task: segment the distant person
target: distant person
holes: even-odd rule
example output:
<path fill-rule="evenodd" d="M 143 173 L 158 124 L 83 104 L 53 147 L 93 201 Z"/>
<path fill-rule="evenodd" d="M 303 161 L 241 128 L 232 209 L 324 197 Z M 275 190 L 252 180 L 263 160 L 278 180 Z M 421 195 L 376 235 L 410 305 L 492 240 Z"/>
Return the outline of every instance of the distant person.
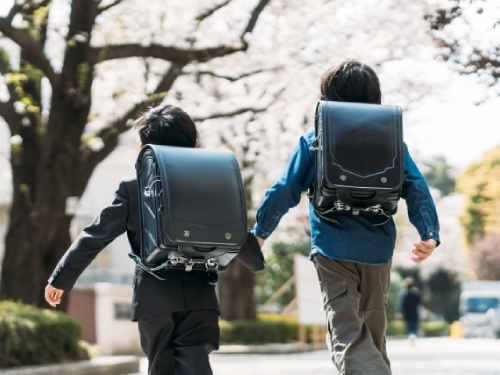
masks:
<path fill-rule="evenodd" d="M 327 342 L 333 362 L 342 375 L 391 374 L 390 363 L 387 355 L 385 333 L 387 324 L 386 309 L 390 279 L 391 262 L 396 242 L 396 227 L 393 219 L 366 214 L 337 213 L 335 218 L 336 224 L 321 218 L 310 203 L 309 216 L 312 246 L 310 256 L 317 270 L 323 298 L 328 330 Z M 284 215 L 300 201 L 302 194 L 313 187 L 315 171 L 314 154 L 316 135 L 314 129 L 301 137 L 280 179 L 268 190 L 256 216 L 254 231 L 261 244 L 271 235 Z M 439 242 L 439 224 L 436 209 L 425 180 L 404 145 L 404 182 L 402 188 L 402 196 L 406 201 L 410 221 L 417 229 L 420 237 L 412 249 L 414 263 L 420 263 L 431 255 Z M 347 60 L 325 72 L 320 83 L 321 100 L 381 104 L 382 96 L 378 77 L 371 67 L 355 60 Z"/>
<path fill-rule="evenodd" d="M 209 361 L 209 353 L 219 348 L 219 305 L 214 285 L 210 283 L 206 272 L 198 271 L 187 272 L 181 269 L 166 269 L 161 271 L 162 281 L 145 271 L 137 265 L 133 285 L 132 320 L 137 321 L 140 334 L 141 346 L 149 361 L 148 375 L 213 375 Z M 53 308 L 60 303 L 63 293 L 71 290 L 80 275 L 106 246 L 120 235 L 126 232 L 132 248 L 140 249 L 138 186 L 136 178 L 120 182 L 114 201 L 99 214 L 90 225 L 84 228 L 59 262 L 49 279 L 45 292 L 45 299 Z M 143 145 L 150 144 L 195 148 L 199 145 L 197 128 L 189 115 L 180 108 L 170 105 L 160 105 L 145 112 L 136 121 L 134 127 L 138 129 L 141 149 Z M 243 254 L 243 248 L 238 255 Z"/>
<path fill-rule="evenodd" d="M 418 335 L 420 318 L 419 311 L 421 304 L 421 293 L 417 287 L 414 279 L 410 277 L 404 279 L 404 288 L 399 295 L 398 304 L 398 312 L 405 323 L 408 337 L 413 345 Z"/>

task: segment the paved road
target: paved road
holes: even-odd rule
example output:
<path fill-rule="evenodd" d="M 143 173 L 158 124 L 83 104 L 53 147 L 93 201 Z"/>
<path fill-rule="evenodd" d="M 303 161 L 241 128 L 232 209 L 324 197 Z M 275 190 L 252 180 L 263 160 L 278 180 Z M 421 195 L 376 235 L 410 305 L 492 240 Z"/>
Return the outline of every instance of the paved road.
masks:
<path fill-rule="evenodd" d="M 500 340 L 489 339 L 419 338 L 414 347 L 405 339 L 390 339 L 387 344 L 389 356 L 392 362 L 393 375 L 500 375 Z M 214 353 L 210 358 L 215 375 L 334 375 L 338 373 L 331 362 L 327 351 L 317 351 L 313 352 L 292 354 L 228 354 Z M 141 374 L 146 374 L 145 368 L 146 364 L 144 361 Z"/>

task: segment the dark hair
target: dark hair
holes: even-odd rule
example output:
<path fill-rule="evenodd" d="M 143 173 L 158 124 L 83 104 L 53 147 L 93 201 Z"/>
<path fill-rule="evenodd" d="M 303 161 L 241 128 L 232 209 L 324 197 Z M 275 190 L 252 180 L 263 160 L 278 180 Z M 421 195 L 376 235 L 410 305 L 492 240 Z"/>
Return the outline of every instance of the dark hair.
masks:
<path fill-rule="evenodd" d="M 356 60 L 348 59 L 338 65 L 338 66 L 331 68 L 324 73 L 321 79 L 320 90 L 321 88 L 321 100 L 351 102 L 359 102 L 381 104 L 381 92 L 379 79 L 372 68 Z"/>
<path fill-rule="evenodd" d="M 408 277 L 404 279 L 404 284 L 407 289 L 412 289 L 410 288 L 416 287 L 416 283 L 414 279 L 412 277 Z"/>
<path fill-rule="evenodd" d="M 151 108 L 142 114 L 134 123 L 134 127 L 139 130 L 140 139 L 143 145 L 150 144 L 185 147 L 195 147 L 198 137 L 198 133 L 195 124 L 189 115 L 180 108 L 172 105 L 161 105 Z"/>

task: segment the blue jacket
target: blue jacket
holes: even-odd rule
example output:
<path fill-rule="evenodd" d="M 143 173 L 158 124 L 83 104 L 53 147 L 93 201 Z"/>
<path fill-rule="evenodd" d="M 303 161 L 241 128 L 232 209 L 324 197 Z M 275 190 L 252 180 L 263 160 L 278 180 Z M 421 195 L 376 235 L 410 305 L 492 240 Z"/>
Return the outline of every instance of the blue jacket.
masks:
<path fill-rule="evenodd" d="M 317 253 L 332 259 L 351 261 L 366 264 L 385 264 L 392 258 L 396 240 L 396 230 L 394 221 L 391 217 L 384 225 L 373 226 L 380 223 L 380 218 L 373 215 L 362 215 L 338 214 L 338 224 L 332 224 L 318 216 L 310 203 L 309 208 L 309 215 L 311 231 L 311 256 Z M 303 193 L 312 186 L 314 178 L 314 156 L 311 150 L 315 140 L 315 132 L 311 131 L 301 137 L 281 178 L 266 193 L 264 200 L 257 212 L 254 232 L 256 236 L 267 239 L 276 228 L 280 220 L 290 209 L 299 203 Z M 439 224 L 436 209 L 427 185 L 421 173 L 409 154 L 407 147 L 404 144 L 404 181 L 402 189 L 402 196 L 406 201 L 410 221 L 416 228 L 422 240 L 433 239 L 439 242 Z"/>

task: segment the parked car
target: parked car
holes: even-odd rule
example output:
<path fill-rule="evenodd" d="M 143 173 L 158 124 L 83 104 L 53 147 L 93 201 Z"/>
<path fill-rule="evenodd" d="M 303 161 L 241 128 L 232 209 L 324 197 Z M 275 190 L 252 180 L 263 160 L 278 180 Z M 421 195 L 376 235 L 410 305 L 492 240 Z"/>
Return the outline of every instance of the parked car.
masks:
<path fill-rule="evenodd" d="M 478 337 L 495 337 L 500 338 L 500 281 L 470 281 L 462 284 L 462 291 L 460 297 L 460 304 L 459 306 L 460 318 L 463 334 L 465 338 Z"/>

